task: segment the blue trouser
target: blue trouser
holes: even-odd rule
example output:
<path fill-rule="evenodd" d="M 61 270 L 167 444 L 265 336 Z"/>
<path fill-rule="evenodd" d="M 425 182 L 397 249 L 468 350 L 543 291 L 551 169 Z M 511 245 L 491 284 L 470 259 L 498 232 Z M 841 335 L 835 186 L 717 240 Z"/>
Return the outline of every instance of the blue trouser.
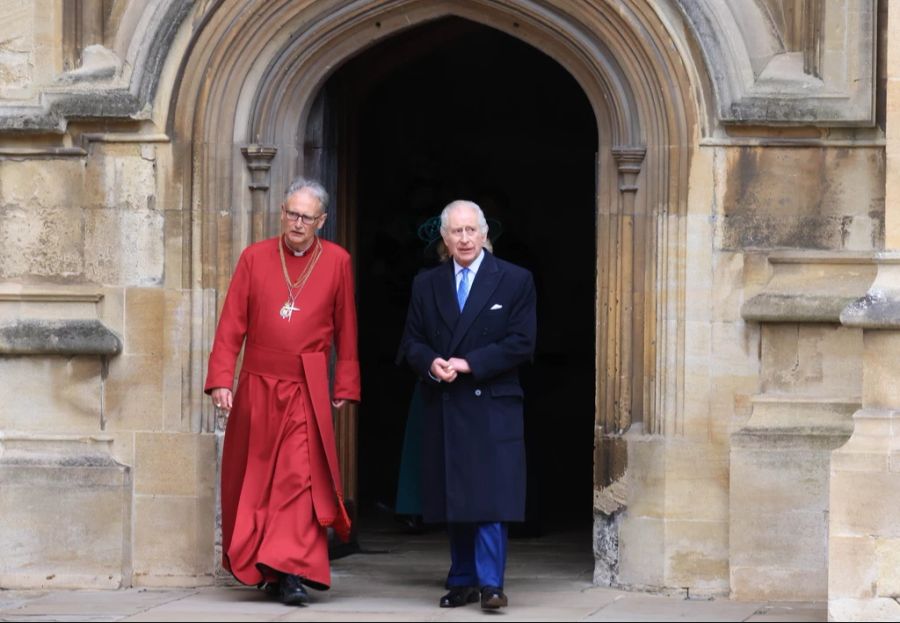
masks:
<path fill-rule="evenodd" d="M 505 570 L 507 542 L 507 523 L 491 522 L 489 523 L 448 523 L 451 554 L 451 566 L 447 581 L 447 588 L 462 586 L 484 587 L 489 586 L 502 588 Z"/>

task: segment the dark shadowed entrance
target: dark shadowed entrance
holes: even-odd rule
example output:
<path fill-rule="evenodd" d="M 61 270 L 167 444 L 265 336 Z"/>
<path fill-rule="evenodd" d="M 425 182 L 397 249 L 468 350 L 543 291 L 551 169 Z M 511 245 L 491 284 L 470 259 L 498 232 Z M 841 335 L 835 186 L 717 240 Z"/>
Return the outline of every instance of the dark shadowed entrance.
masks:
<path fill-rule="evenodd" d="M 527 522 L 512 533 L 539 535 L 567 528 L 583 528 L 586 538 L 592 524 L 592 460 L 595 401 L 595 291 L 596 285 L 595 160 L 597 132 L 593 111 L 578 84 L 561 66 L 538 50 L 508 35 L 455 17 L 412 29 L 355 57 L 330 78 L 309 121 L 317 141 L 306 144 L 307 157 L 336 190 L 336 235 L 347 241 L 356 259 L 363 389 L 358 425 L 358 501 L 362 520 L 394 505 L 406 416 L 414 381 L 408 369 L 393 365 L 412 281 L 417 271 L 436 262 L 432 246 L 418 234 L 420 226 L 452 199 L 467 198 L 481 205 L 491 223 L 495 254 L 532 270 L 538 289 L 539 340 L 535 363 L 523 370 L 529 479 Z"/>

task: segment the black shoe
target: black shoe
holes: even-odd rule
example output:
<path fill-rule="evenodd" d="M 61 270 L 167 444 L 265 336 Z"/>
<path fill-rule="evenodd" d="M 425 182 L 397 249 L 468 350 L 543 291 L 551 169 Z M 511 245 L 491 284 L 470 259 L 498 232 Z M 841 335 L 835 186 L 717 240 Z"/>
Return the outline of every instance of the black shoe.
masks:
<path fill-rule="evenodd" d="M 508 598 L 503 592 L 501 588 L 488 586 L 484 586 L 481 591 L 481 608 L 487 610 L 495 610 L 503 607 L 507 607 L 508 603 Z"/>
<path fill-rule="evenodd" d="M 425 530 L 425 525 L 421 515 L 396 515 L 395 519 L 398 523 L 402 524 L 404 532 L 408 534 L 413 534 L 417 535 L 424 534 Z"/>
<path fill-rule="evenodd" d="M 308 604 L 310 600 L 309 596 L 304 587 L 299 576 L 292 574 L 285 574 L 280 581 L 280 599 L 284 604 L 289 605 L 301 606 Z"/>
<path fill-rule="evenodd" d="M 269 597 L 276 598 L 280 598 L 280 586 L 279 582 L 275 581 L 263 581 L 258 584 L 257 588 L 265 593 Z"/>
<path fill-rule="evenodd" d="M 448 593 L 441 597 L 439 604 L 441 608 L 453 608 L 463 606 L 470 603 L 473 603 L 478 600 L 478 588 L 471 586 L 462 586 L 460 587 L 451 587 Z"/>

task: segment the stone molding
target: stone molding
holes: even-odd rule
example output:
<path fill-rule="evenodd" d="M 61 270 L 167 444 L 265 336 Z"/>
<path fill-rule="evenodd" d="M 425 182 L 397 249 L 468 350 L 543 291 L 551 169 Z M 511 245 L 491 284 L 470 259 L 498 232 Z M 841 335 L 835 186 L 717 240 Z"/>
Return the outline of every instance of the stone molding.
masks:
<path fill-rule="evenodd" d="M 717 117 L 724 123 L 757 124 L 794 124 L 874 126 L 874 81 L 877 6 L 875 0 L 837 0 L 815 11 L 816 3 L 805 4 L 811 14 L 805 27 L 800 51 L 786 44 L 777 24 L 757 4 L 740 0 L 673 0 L 704 59 L 713 90 Z M 153 0 L 138 6 L 142 13 L 137 19 L 130 20 L 134 33 L 115 33 L 119 41 L 133 35 L 133 44 L 117 53 L 123 56 L 111 75 L 108 70 L 83 75 L 62 74 L 57 84 L 44 86 L 39 104 L 0 107 L 0 131 L 65 133 L 70 118 L 138 119 L 147 117 L 146 108 L 156 93 L 164 63 L 179 29 L 195 8 L 197 13 L 191 26 L 197 33 L 205 27 L 224 4 L 221 0 L 200 4 L 185 0 Z"/>
<path fill-rule="evenodd" d="M 744 303 L 740 313 L 745 321 L 764 322 L 841 323 L 843 309 L 865 294 L 875 278 L 877 270 L 875 253 L 864 253 L 799 251 L 795 252 L 774 252 L 767 257 L 773 275 L 761 292 Z"/>
<path fill-rule="evenodd" d="M 114 440 L 111 436 L 50 435 L 0 431 L 0 522 L 4 527 L 0 539 L 5 554 L 0 560 L 0 584 L 6 588 L 119 588 L 132 585 L 132 468 L 116 461 L 111 451 Z"/>
<path fill-rule="evenodd" d="M 0 107 L 0 132 L 25 133 L 65 133 L 70 119 L 147 119 L 151 116 L 148 107 L 155 95 L 161 78 L 162 69 L 179 29 L 197 5 L 191 0 L 149 0 L 133 4 L 134 10 L 141 13 L 129 22 L 131 31 L 114 33 L 121 40 L 131 40 L 131 44 L 122 52 L 123 58 L 113 72 L 101 71 L 86 75 L 78 70 L 60 75 L 56 84 L 43 86 L 38 103 Z M 219 5 L 221 0 L 207 4 Z"/>
<path fill-rule="evenodd" d="M 277 147 L 252 144 L 241 148 L 241 152 L 246 160 L 247 167 L 251 175 L 251 179 L 248 186 L 251 192 L 251 238 L 254 242 L 259 241 L 267 237 L 266 219 L 268 202 L 268 193 L 270 186 L 270 173 L 272 162 L 278 152 Z"/>
<path fill-rule="evenodd" d="M 33 320 L 23 319 L 15 322 L 0 325 L 0 356 L 23 355 L 60 355 L 65 356 L 88 355 L 113 356 L 122 352 L 122 341 L 99 320 Z"/>
<path fill-rule="evenodd" d="M 743 0 L 676 0 L 676 4 L 684 16 L 700 48 L 713 84 L 718 118 L 724 123 L 745 124 L 781 124 L 871 126 L 875 124 L 875 68 L 877 3 L 873 0 L 836 0 L 832 2 L 804 3 L 804 8 L 813 14 L 805 25 L 800 49 L 785 43 L 785 38 L 760 3 Z"/>
<path fill-rule="evenodd" d="M 883 252 L 876 255 L 877 275 L 867 292 L 847 305 L 840 315 L 840 320 L 844 325 L 865 329 L 900 330 L 900 252 Z"/>
<path fill-rule="evenodd" d="M 0 291 L 0 356 L 93 356 L 108 357 L 120 354 L 123 349 L 122 339 L 111 330 L 97 317 L 98 307 L 104 299 L 104 294 L 92 291 L 62 290 L 34 290 L 26 289 L 22 291 Z"/>

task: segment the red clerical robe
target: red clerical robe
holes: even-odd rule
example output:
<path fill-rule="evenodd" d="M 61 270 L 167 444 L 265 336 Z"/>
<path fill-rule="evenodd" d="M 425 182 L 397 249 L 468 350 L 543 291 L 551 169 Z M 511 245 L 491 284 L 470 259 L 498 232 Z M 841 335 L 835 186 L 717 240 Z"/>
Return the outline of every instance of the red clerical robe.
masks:
<path fill-rule="evenodd" d="M 244 345 L 244 357 L 224 440 L 221 486 L 223 566 L 245 585 L 278 579 L 271 570 L 303 576 L 312 586 L 330 587 L 326 526 L 332 526 L 338 536 L 346 540 L 350 530 L 338 468 L 329 395 L 328 357 L 333 343 L 337 354 L 334 375 L 334 399 L 360 400 L 360 383 L 353 281 L 349 254 L 337 245 L 322 240 L 322 254 L 297 298 L 289 321 L 279 313 L 289 296 L 277 247 L 284 244 L 280 236 L 251 245 L 241 255 L 226 296 L 209 361 L 206 392 L 219 387 L 232 388 L 237 356 Z M 290 279 L 297 280 L 312 259 L 313 251 L 298 257 L 283 246 Z"/>

